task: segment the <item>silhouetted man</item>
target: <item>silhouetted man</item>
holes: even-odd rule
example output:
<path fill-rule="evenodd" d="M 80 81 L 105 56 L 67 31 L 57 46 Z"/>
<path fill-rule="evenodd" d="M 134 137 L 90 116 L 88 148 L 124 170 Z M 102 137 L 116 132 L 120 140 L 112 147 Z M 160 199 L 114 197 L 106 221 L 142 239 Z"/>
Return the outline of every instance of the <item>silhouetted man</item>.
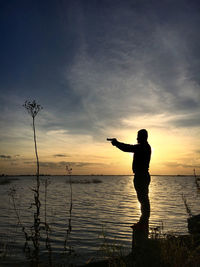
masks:
<path fill-rule="evenodd" d="M 149 190 L 148 189 L 150 182 L 149 166 L 151 155 L 151 148 L 147 141 L 148 137 L 148 132 L 144 129 L 142 129 L 138 131 L 137 140 L 138 144 L 135 145 L 125 144 L 117 141 L 117 139 L 112 139 L 112 145 L 125 152 L 130 152 L 134 153 L 132 168 L 132 169 L 134 173 L 134 185 L 137 195 L 137 197 L 141 205 L 141 216 L 139 221 L 136 226 L 135 224 L 133 227 L 140 226 L 138 227 L 148 225 L 148 223 L 150 215 L 150 206 L 148 194 Z"/>

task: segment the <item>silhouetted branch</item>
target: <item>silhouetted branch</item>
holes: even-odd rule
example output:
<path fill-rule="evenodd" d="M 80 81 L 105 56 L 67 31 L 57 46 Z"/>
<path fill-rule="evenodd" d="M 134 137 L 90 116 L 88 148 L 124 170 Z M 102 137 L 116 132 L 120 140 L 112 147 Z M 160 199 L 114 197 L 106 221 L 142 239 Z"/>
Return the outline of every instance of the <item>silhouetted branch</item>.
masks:
<path fill-rule="evenodd" d="M 35 118 L 38 113 L 42 108 L 42 106 L 38 104 L 37 104 L 35 100 L 31 101 L 25 101 L 24 105 L 23 105 L 30 115 L 31 115 L 32 119 L 33 133 L 34 139 L 34 143 L 36 159 L 36 163 L 37 167 L 36 172 L 36 187 L 37 188 L 33 189 L 34 193 L 34 200 L 35 200 L 34 204 L 36 208 L 36 212 L 34 214 L 34 224 L 32 228 L 31 227 L 32 235 L 32 240 L 34 247 L 34 255 L 36 260 L 36 264 L 38 264 L 39 260 L 39 250 L 40 242 L 39 244 L 40 236 L 40 209 L 41 205 L 40 198 L 40 188 L 39 169 L 39 160 L 37 148 L 36 132 L 35 127 Z M 34 228 L 34 233 L 33 231 Z"/>
<path fill-rule="evenodd" d="M 70 168 L 67 164 L 66 169 L 67 173 L 69 177 L 70 191 L 70 204 L 69 213 L 68 226 L 66 235 L 64 243 L 64 251 L 67 251 L 67 245 L 69 238 L 70 234 L 72 230 L 71 220 L 72 214 L 73 201 L 72 196 L 72 182 L 71 180 L 72 168 Z M 68 248 L 69 254 L 71 254 L 72 250 L 71 246 L 69 244 L 69 250 Z"/>

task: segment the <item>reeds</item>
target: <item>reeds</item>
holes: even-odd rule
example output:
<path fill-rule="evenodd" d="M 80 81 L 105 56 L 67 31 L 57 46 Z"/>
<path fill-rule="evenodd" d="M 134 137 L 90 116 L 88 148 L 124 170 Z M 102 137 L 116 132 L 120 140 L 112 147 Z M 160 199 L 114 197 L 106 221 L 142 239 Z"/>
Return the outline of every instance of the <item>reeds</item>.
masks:
<path fill-rule="evenodd" d="M 32 117 L 32 124 L 33 132 L 34 148 L 36 160 L 36 184 L 34 188 L 31 188 L 34 194 L 34 201 L 30 204 L 30 209 L 35 208 L 33 216 L 33 224 L 29 227 L 27 226 L 25 227 L 20 217 L 19 210 L 17 206 L 16 197 L 16 190 L 14 187 L 10 189 L 9 196 L 11 197 L 14 210 L 17 218 L 17 222 L 19 226 L 20 226 L 25 238 L 24 251 L 29 259 L 31 259 L 31 265 L 35 266 L 39 266 L 42 261 L 40 257 L 40 245 L 42 232 L 43 230 L 46 236 L 45 241 L 46 248 L 48 253 L 48 266 L 53 266 L 52 255 L 52 249 L 50 237 L 51 229 L 48 223 L 47 218 L 47 205 L 48 187 L 50 183 L 49 179 L 44 179 L 44 220 L 41 219 L 41 203 L 40 188 L 41 184 L 40 177 L 40 168 L 38 152 L 37 145 L 36 130 L 35 123 L 35 118 L 40 110 L 42 109 L 41 105 L 37 104 L 35 100 L 33 101 L 25 101 L 24 107 Z M 70 198 L 69 215 L 67 229 L 65 238 L 64 243 L 64 250 L 67 255 L 72 255 L 73 249 L 69 242 L 69 237 L 72 230 L 72 212 L 73 204 L 72 183 L 71 176 L 72 170 L 68 165 L 66 168 L 67 174 L 69 178 L 70 192 Z M 67 265 L 64 266 L 68 266 L 68 262 Z"/>
<path fill-rule="evenodd" d="M 30 256 L 30 254 L 31 250 L 29 244 L 29 242 L 31 238 L 26 228 L 22 222 L 20 216 L 19 211 L 16 204 L 16 193 L 17 193 L 15 188 L 13 187 L 11 188 L 10 189 L 8 194 L 11 198 L 12 202 L 15 214 L 16 214 L 17 219 L 17 223 L 21 228 L 22 231 L 24 235 L 25 241 L 23 250 L 26 254 L 26 256 L 27 254 L 29 258 Z"/>
<path fill-rule="evenodd" d="M 184 194 L 182 194 L 182 197 L 186 210 L 187 213 L 189 218 L 193 217 L 193 215 L 191 209 L 188 204 L 187 201 L 186 196 L 185 198 Z M 198 195 L 200 193 L 200 189 L 199 178 L 197 177 L 195 169 L 193 171 L 194 180 L 197 192 Z"/>
<path fill-rule="evenodd" d="M 47 221 L 47 190 L 48 186 L 50 183 L 51 182 L 47 179 L 45 179 L 44 183 L 45 187 L 45 191 L 44 206 L 45 207 L 44 214 L 44 223 L 46 234 L 45 245 L 46 243 L 46 248 L 48 252 L 49 267 L 50 266 L 52 266 L 52 249 L 50 239 L 50 234 L 51 230 Z"/>
<path fill-rule="evenodd" d="M 35 119 L 38 113 L 42 108 L 42 106 L 38 104 L 37 104 L 35 100 L 31 101 L 25 101 L 24 105 L 23 105 L 28 112 L 32 118 L 33 136 L 34 140 L 34 144 L 36 160 L 36 187 L 31 189 L 34 193 L 34 202 L 30 205 L 32 206 L 30 207 L 35 206 L 34 218 L 34 222 L 32 227 L 31 228 L 31 238 L 34 248 L 33 252 L 34 256 L 33 259 L 35 259 L 37 265 L 38 263 L 39 265 L 39 257 L 40 237 L 40 225 L 41 227 L 40 212 L 41 205 L 40 198 L 40 187 L 39 166 L 39 161 L 37 145 L 36 134 L 35 123 Z"/>
<path fill-rule="evenodd" d="M 45 208 L 44 221 L 41 220 L 41 212 L 40 189 L 40 169 L 38 152 L 36 135 L 35 118 L 40 110 L 42 109 L 41 105 L 37 104 L 35 100 L 33 101 L 25 101 L 24 107 L 32 117 L 33 136 L 34 144 L 34 148 L 36 160 L 36 186 L 30 189 L 34 192 L 34 201 L 30 204 L 30 209 L 35 207 L 33 218 L 33 224 L 29 227 L 25 227 L 22 222 L 16 204 L 16 197 L 15 199 L 16 192 L 15 188 L 11 188 L 9 194 L 11 197 L 15 213 L 18 221 L 18 225 L 20 225 L 25 238 L 24 251 L 28 257 L 31 261 L 34 266 L 39 266 L 40 262 L 40 251 L 41 231 L 45 230 L 46 236 L 46 247 L 49 254 L 49 266 L 52 266 L 51 253 L 51 246 L 49 237 L 50 229 L 47 219 L 46 205 L 47 201 L 47 189 L 49 182 L 45 179 L 45 200 L 44 206 Z M 29 245 L 31 240 L 32 245 L 33 246 Z"/>
<path fill-rule="evenodd" d="M 72 228 L 72 216 L 73 200 L 72 183 L 71 175 L 72 173 L 72 168 L 69 168 L 71 167 L 67 165 L 66 167 L 66 171 L 69 178 L 70 192 L 70 197 L 69 214 L 68 223 L 67 227 L 66 234 L 64 242 L 64 253 L 68 253 L 66 254 L 71 255 L 74 250 L 73 249 L 69 242 L 70 232 L 71 234 Z"/>
<path fill-rule="evenodd" d="M 104 259 L 106 260 L 107 264 L 106 266 L 115 267 L 119 266 L 124 267 L 128 265 L 126 265 L 125 256 L 125 251 L 123 245 L 119 243 L 115 240 L 110 241 L 107 237 L 106 234 L 104 227 L 102 229 L 102 233 L 100 236 L 103 240 L 103 241 L 100 247 L 100 251 Z"/>

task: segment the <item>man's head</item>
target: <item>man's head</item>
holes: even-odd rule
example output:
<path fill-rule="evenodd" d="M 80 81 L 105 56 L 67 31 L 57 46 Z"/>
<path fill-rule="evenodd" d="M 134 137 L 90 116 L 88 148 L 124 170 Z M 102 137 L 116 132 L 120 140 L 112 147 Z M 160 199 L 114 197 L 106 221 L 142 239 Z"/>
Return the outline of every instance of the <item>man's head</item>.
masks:
<path fill-rule="evenodd" d="M 148 133 L 146 129 L 142 129 L 138 131 L 137 139 L 138 143 L 142 143 L 147 142 L 148 137 Z"/>

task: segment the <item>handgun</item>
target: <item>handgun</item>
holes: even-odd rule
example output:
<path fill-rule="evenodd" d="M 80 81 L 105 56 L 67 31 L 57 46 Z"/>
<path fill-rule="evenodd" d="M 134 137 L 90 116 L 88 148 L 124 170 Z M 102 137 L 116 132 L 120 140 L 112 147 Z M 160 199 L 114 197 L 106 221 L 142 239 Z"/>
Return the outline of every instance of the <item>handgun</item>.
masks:
<path fill-rule="evenodd" d="M 117 138 L 107 138 L 107 141 L 111 141 L 111 142 Z"/>

